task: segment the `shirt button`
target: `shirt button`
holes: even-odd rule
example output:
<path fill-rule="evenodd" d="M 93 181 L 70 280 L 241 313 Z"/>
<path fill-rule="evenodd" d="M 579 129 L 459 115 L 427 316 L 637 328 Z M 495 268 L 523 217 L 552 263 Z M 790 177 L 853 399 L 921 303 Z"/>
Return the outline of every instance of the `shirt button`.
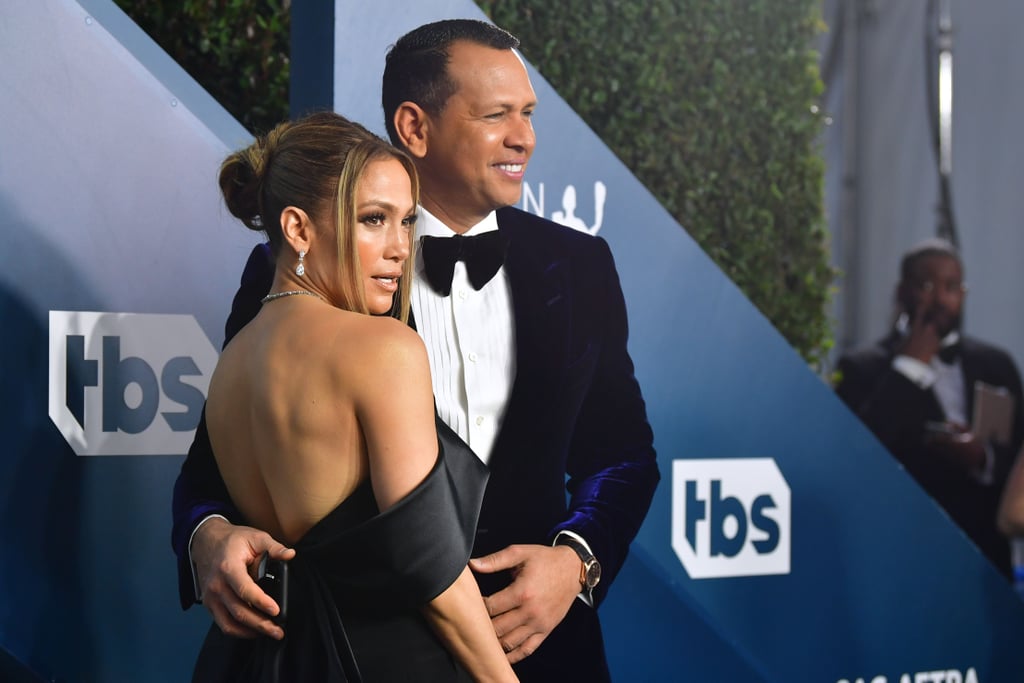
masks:
<path fill-rule="evenodd" d="M 475 363 L 477 360 L 477 354 L 474 352 L 470 352 L 468 355 L 468 360 L 471 362 Z"/>
<path fill-rule="evenodd" d="M 477 426 L 481 426 L 482 425 L 484 421 L 484 417 L 480 416 L 478 416 L 475 421 Z"/>
<path fill-rule="evenodd" d="M 465 300 L 466 299 L 467 293 L 465 289 L 460 289 L 458 292 L 458 297 L 463 300 Z"/>

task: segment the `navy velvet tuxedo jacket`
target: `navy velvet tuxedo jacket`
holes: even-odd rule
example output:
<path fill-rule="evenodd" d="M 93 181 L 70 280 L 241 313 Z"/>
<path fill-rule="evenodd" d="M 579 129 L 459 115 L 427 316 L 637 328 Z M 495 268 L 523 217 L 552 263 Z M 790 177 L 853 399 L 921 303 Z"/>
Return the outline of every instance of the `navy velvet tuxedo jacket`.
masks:
<path fill-rule="evenodd" d="M 997 530 L 996 521 L 999 500 L 1011 466 L 1024 438 L 1024 409 L 1020 376 L 1012 358 L 1002 350 L 970 337 L 962 337 L 960 359 L 964 380 L 966 412 L 969 420 L 973 414 L 975 382 L 980 382 L 1007 389 L 1015 401 L 1014 423 L 1009 444 L 992 444 L 994 459 L 993 483 L 985 484 L 930 449 L 926 443 L 925 422 L 945 420 L 945 415 L 933 390 L 920 388 L 891 366 L 901 338 L 894 332 L 871 347 L 845 355 L 839 360 L 836 392 L 933 498 L 937 501 L 1004 575 L 1010 574 L 1009 541 Z"/>
<path fill-rule="evenodd" d="M 482 508 L 473 555 L 480 556 L 516 543 L 550 544 L 559 530 L 571 529 L 587 540 L 602 565 L 603 577 L 593 596 L 599 603 L 624 562 L 630 544 L 647 513 L 659 476 L 645 405 L 627 349 L 627 319 L 625 305 L 613 259 L 605 241 L 559 225 L 512 207 L 497 211 L 498 228 L 510 238 L 505 267 L 512 294 L 516 339 L 517 369 L 503 423 L 489 461 L 490 477 Z M 205 424 L 201 424 L 175 487 L 173 545 L 178 557 L 182 606 L 195 602 L 187 550 L 189 536 L 200 519 L 215 511 L 239 523 L 211 454 Z M 259 245 L 250 256 L 226 328 L 227 341 L 256 314 L 271 283 L 273 268 L 266 245 Z M 502 577 L 478 577 L 485 595 L 501 587 L 487 580 Z M 556 647 L 546 642 L 530 660 Z M 604 658 L 592 649 L 587 656 Z"/>

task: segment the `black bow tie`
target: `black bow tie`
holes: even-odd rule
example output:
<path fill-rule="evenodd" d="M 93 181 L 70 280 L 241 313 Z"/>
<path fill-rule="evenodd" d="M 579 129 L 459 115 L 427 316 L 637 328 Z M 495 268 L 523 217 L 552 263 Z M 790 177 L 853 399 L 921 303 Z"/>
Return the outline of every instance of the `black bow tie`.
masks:
<path fill-rule="evenodd" d="M 939 349 L 938 356 L 941 361 L 947 365 L 952 364 L 957 361 L 960 356 L 962 350 L 959 341 Z"/>
<path fill-rule="evenodd" d="M 508 244 L 508 238 L 497 229 L 472 236 L 457 235 L 450 237 L 439 237 L 423 236 L 421 244 L 427 282 L 442 297 L 450 294 L 455 262 L 460 260 L 466 262 L 467 274 L 471 284 L 476 290 L 480 290 L 495 274 L 503 263 Z"/>

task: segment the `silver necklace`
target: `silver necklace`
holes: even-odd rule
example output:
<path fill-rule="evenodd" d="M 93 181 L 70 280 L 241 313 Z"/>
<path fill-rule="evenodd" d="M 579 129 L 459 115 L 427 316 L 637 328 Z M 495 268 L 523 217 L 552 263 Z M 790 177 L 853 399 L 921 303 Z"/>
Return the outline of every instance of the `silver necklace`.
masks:
<path fill-rule="evenodd" d="M 323 301 L 324 299 L 318 294 L 314 292 L 306 290 L 290 290 L 271 294 L 269 294 L 261 299 L 261 304 L 264 304 L 270 301 L 284 297 L 296 295 L 306 295 L 313 296 Z"/>

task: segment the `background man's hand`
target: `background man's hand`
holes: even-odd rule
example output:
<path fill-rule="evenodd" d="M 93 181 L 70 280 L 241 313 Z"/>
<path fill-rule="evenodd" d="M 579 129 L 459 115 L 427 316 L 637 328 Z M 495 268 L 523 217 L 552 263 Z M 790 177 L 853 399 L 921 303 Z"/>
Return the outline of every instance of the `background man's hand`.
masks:
<path fill-rule="evenodd" d="M 941 456 L 953 462 L 968 472 L 980 472 L 985 466 L 986 458 L 984 442 L 977 439 L 966 426 L 953 423 L 944 423 L 949 431 L 931 431 L 926 438 L 926 442 L 932 450 Z"/>
<path fill-rule="evenodd" d="M 498 638 L 511 663 L 519 662 L 533 653 L 553 629 L 562 621 L 581 589 L 579 581 L 581 562 L 577 554 L 567 546 L 513 545 L 493 554 L 469 560 L 471 569 L 481 573 L 492 573 L 510 569 L 514 580 L 508 587 L 484 599 Z"/>
<path fill-rule="evenodd" d="M 202 524 L 192 539 L 191 551 L 203 604 L 210 612 L 214 620 L 224 633 L 235 637 L 252 638 L 263 635 L 278 639 L 283 638 L 283 630 L 270 619 L 280 611 L 277 605 L 255 582 L 252 575 L 263 552 L 268 550 L 273 558 L 287 560 L 294 557 L 295 551 L 286 547 L 264 532 L 250 527 L 233 525 L 221 518 L 214 518 Z"/>
<path fill-rule="evenodd" d="M 901 353 L 928 364 L 938 352 L 941 345 L 941 335 L 934 321 L 930 319 L 930 311 L 934 297 L 932 291 L 928 289 L 919 301 L 910 322 L 909 331 L 901 349 Z"/>

